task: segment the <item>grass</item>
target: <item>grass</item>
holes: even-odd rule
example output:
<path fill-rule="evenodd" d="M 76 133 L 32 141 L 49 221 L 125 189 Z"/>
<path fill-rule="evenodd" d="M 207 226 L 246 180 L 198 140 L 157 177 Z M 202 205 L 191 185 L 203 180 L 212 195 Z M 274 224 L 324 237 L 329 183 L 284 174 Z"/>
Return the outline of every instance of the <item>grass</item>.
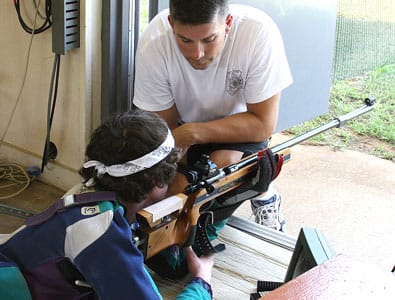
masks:
<path fill-rule="evenodd" d="M 314 143 L 329 145 L 338 150 L 345 149 L 350 149 L 357 150 L 380 157 L 384 159 L 395 161 L 395 64 L 384 66 L 368 72 L 363 75 L 344 80 L 337 81 L 332 85 L 330 97 L 330 107 L 328 113 L 316 119 L 294 127 L 288 131 L 294 134 L 299 134 L 332 120 L 336 117 L 349 112 L 363 105 L 363 100 L 368 96 L 375 96 L 377 100 L 375 108 L 371 111 L 348 122 L 345 127 L 329 130 L 315 137 L 311 141 Z"/>
<path fill-rule="evenodd" d="M 393 37 L 395 33 L 395 0 L 339 0 L 333 75 L 334 80 L 331 90 L 329 112 L 321 117 L 292 128 L 288 131 L 293 134 L 299 134 L 318 126 L 361 106 L 366 96 L 375 96 L 377 100 L 376 106 L 372 111 L 349 122 L 346 126 L 339 129 L 332 129 L 313 138 L 310 142 L 329 145 L 336 149 L 352 149 L 368 153 L 395 162 L 395 41 Z"/>
<path fill-rule="evenodd" d="M 386 22 L 394 22 L 394 4 L 393 0 L 339 0 L 338 3 L 339 11 L 339 15 L 350 18 L 355 18 L 361 20 L 375 21 Z"/>
<path fill-rule="evenodd" d="M 395 39 L 393 38 L 395 33 L 395 1 L 391 0 L 339 0 L 336 33 L 336 42 L 334 62 L 334 80 L 346 79 L 371 71 L 378 67 L 395 63 Z"/>

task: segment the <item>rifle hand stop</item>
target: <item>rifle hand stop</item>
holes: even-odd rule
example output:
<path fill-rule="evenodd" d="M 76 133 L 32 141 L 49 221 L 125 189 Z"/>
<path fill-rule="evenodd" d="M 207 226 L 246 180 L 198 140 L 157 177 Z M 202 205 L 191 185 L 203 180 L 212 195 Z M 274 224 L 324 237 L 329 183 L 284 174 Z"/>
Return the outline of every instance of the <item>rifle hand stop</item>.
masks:
<path fill-rule="evenodd" d="M 283 163 L 283 156 L 281 155 L 275 154 L 268 148 L 265 149 L 258 152 L 257 170 L 255 176 L 251 179 L 252 186 L 252 190 L 263 193 L 267 191 L 271 182 L 278 176 L 281 170 Z"/>

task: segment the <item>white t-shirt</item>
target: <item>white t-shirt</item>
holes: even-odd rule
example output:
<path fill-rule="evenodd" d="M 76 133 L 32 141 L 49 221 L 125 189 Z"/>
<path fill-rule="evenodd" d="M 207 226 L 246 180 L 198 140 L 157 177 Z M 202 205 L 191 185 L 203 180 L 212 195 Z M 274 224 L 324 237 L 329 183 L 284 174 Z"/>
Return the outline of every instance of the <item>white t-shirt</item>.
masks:
<path fill-rule="evenodd" d="M 223 50 L 205 70 L 195 70 L 183 56 L 178 48 L 174 35 L 167 18 L 169 13 L 167 9 L 159 13 L 150 23 L 139 39 L 136 57 L 136 65 L 134 96 L 133 103 L 139 108 L 150 111 L 160 111 L 171 108 L 175 102 L 181 122 L 197 122 L 214 120 L 237 113 L 246 111 L 246 103 L 259 103 L 278 93 L 292 83 L 292 78 L 285 52 L 281 35 L 276 25 L 268 15 L 261 11 L 251 7 L 239 5 L 230 5 L 230 11 L 233 16 L 233 23 L 227 36 Z"/>

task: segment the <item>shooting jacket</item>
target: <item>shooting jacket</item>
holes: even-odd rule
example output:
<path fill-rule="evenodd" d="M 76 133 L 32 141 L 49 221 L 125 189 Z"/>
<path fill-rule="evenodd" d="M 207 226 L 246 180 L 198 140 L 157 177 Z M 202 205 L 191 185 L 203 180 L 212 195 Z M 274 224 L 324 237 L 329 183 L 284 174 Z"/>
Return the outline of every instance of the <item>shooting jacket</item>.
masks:
<path fill-rule="evenodd" d="M 99 299 L 103 300 L 142 299 L 153 300 L 162 298 L 150 275 L 145 268 L 143 255 L 132 242 L 133 232 L 124 215 L 124 208 L 116 201 L 101 201 L 72 207 L 56 213 L 42 224 L 21 227 L 6 239 L 0 240 L 0 254 L 12 261 L 19 267 L 26 280 L 33 299 Z M 211 299 L 207 290 L 198 281 L 187 285 L 176 299 Z"/>

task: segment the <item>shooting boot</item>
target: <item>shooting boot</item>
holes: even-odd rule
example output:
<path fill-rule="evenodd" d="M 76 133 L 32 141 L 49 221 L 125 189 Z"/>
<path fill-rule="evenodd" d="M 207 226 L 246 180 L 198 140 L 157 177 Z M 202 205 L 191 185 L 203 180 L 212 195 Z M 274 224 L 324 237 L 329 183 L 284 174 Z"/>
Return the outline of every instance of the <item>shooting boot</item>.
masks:
<path fill-rule="evenodd" d="M 286 223 L 282 213 L 281 199 L 280 195 L 274 186 L 274 184 L 270 184 L 268 191 L 257 198 L 251 199 L 251 207 L 253 214 L 255 218 L 255 222 L 262 225 L 279 231 L 286 232 Z"/>

